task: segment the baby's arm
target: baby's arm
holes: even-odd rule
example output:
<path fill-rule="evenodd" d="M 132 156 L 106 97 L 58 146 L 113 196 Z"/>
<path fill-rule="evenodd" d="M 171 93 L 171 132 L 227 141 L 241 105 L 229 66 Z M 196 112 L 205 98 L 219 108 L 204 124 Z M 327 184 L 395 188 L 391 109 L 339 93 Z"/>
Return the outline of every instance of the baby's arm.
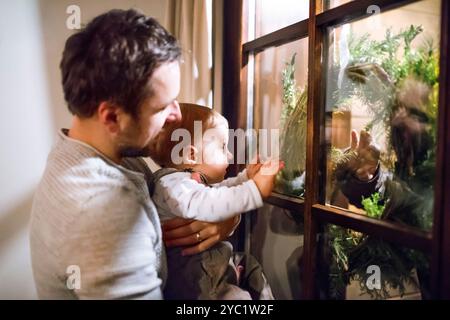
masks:
<path fill-rule="evenodd" d="M 238 185 L 253 178 L 255 175 L 259 170 L 262 165 L 262 164 L 258 162 L 259 163 L 251 164 L 247 165 L 247 167 L 235 177 L 231 177 L 219 183 L 212 185 L 216 187 L 219 186 L 227 186 L 229 187 Z"/>
<path fill-rule="evenodd" d="M 218 183 L 212 185 L 215 187 L 227 186 L 228 187 L 235 186 L 243 183 L 244 182 L 249 180 L 249 178 L 247 174 L 247 170 L 245 169 L 239 173 L 236 177 L 231 177 L 224 180 Z"/>
<path fill-rule="evenodd" d="M 261 207 L 263 204 L 262 198 L 257 186 L 253 180 L 246 181 L 236 186 L 229 187 L 225 186 L 215 187 L 209 187 L 197 182 L 190 178 L 190 173 L 179 172 L 162 177 L 155 186 L 155 191 L 154 198 L 156 205 L 165 207 L 175 215 L 185 218 L 200 220 L 208 222 L 216 222 L 225 220 L 241 213 Z"/>

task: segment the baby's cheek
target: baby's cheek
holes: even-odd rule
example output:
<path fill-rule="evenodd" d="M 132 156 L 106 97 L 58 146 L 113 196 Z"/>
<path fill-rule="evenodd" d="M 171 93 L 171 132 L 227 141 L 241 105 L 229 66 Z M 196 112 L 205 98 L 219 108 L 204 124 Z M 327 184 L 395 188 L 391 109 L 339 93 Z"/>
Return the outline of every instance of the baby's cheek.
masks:
<path fill-rule="evenodd" d="M 218 157 L 216 158 L 214 163 L 220 166 L 221 167 L 222 167 L 226 166 L 228 162 L 227 161 L 227 160 L 222 157 Z"/>
<path fill-rule="evenodd" d="M 227 164 L 228 162 L 225 156 L 222 155 L 217 153 L 215 154 L 209 154 L 205 155 L 204 160 L 206 164 Z"/>

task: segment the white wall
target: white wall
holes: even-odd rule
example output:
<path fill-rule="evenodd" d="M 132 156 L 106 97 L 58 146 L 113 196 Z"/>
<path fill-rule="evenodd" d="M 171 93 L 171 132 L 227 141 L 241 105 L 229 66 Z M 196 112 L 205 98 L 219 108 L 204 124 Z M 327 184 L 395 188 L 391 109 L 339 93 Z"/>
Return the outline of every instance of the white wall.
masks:
<path fill-rule="evenodd" d="M 81 23 L 86 23 L 95 16 L 112 8 L 140 8 L 148 15 L 156 17 L 161 23 L 165 15 L 166 0 L 120 0 L 112 1 L 100 0 L 94 1 L 16 0 L 14 1 L 0 1 L 0 147 L 1 154 L 0 163 L 0 299 L 32 299 L 36 298 L 30 263 L 28 239 L 28 223 L 33 193 L 45 167 L 46 158 L 54 141 L 57 128 L 69 126 L 71 117 L 66 108 L 60 83 L 59 64 L 65 40 L 73 31 L 66 29 L 66 9 L 68 5 L 75 4 L 81 8 Z"/>
<path fill-rule="evenodd" d="M 52 109 L 57 127 L 67 127 L 70 123 L 71 118 L 64 102 L 63 93 L 60 83 L 61 83 L 59 64 L 65 41 L 74 31 L 66 28 L 66 21 L 69 16 L 66 12 L 66 8 L 70 5 L 79 5 L 81 12 L 81 17 L 82 25 L 87 24 L 92 18 L 113 8 L 122 9 L 127 9 L 134 8 L 139 9 L 147 15 L 155 17 L 163 25 L 165 16 L 167 4 L 167 0 L 74 0 L 37 0 L 39 4 L 43 33 L 43 43 L 45 54 L 47 76 L 50 84 L 50 94 Z"/>
<path fill-rule="evenodd" d="M 12 2 L 1 1 L 0 8 L 2 14 L 0 32 L 0 50 L 1 54 L 0 65 L 1 110 L 0 123 L 1 150 L 0 169 L 0 298 L 34 298 L 35 294 L 29 258 L 28 237 L 27 225 L 33 191 L 40 177 L 52 140 L 53 120 L 49 102 L 41 39 L 42 35 L 37 2 L 21 0 Z"/>

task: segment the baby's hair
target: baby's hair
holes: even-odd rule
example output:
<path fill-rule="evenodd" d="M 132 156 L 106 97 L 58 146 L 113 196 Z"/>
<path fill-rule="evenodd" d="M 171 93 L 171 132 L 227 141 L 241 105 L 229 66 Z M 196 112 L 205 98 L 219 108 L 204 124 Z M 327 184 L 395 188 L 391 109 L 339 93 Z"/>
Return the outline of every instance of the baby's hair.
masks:
<path fill-rule="evenodd" d="M 174 166 L 174 165 L 171 159 L 171 155 L 172 149 L 181 141 L 172 141 L 171 138 L 173 132 L 177 129 L 185 129 L 190 133 L 191 139 L 197 139 L 197 141 L 191 140 L 191 144 L 195 145 L 202 142 L 198 139 L 202 139 L 206 130 L 211 129 L 223 124 L 227 125 L 227 122 L 225 118 L 217 112 L 208 107 L 195 104 L 185 103 L 180 103 L 180 109 L 182 117 L 180 121 L 170 123 L 164 126 L 160 134 L 158 135 L 154 152 L 152 153 L 152 157 L 155 162 L 162 166 Z M 196 137 L 194 133 L 194 125 L 195 121 L 200 121 L 202 126 L 202 137 Z"/>

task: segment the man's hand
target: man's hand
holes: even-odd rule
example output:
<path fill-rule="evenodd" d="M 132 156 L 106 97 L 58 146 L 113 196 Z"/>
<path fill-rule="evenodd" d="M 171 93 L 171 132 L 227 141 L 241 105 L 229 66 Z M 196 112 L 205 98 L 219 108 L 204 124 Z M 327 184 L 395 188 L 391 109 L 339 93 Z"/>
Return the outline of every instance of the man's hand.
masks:
<path fill-rule="evenodd" d="M 254 175 L 253 179 L 260 193 L 263 198 L 270 196 L 274 186 L 274 181 L 277 174 L 284 166 L 284 162 L 277 160 L 271 160 L 261 166 L 258 172 Z"/>
<path fill-rule="evenodd" d="M 342 180 L 346 178 L 349 173 L 361 181 L 368 181 L 372 179 L 377 169 L 380 156 L 380 150 L 373 144 L 371 135 L 367 132 L 363 130 L 361 131 L 359 139 L 355 130 L 352 130 L 351 137 L 351 147 L 347 152 L 349 156 L 342 162 L 337 165 L 336 172 L 336 176 L 338 180 Z"/>
<path fill-rule="evenodd" d="M 167 247 L 185 246 L 186 248 L 182 252 L 183 255 L 191 255 L 199 253 L 211 247 L 217 243 L 228 238 L 237 226 L 237 225 L 240 220 L 239 216 L 237 216 L 221 222 L 211 223 L 194 220 L 190 220 L 181 218 L 175 218 L 167 221 L 162 225 L 163 233 L 163 239 Z"/>
<path fill-rule="evenodd" d="M 393 85 L 392 81 L 389 76 L 387 72 L 379 65 L 375 63 L 364 63 L 360 64 L 357 64 L 346 67 L 346 73 L 349 78 L 355 82 L 359 83 L 368 84 L 372 80 L 376 79 L 378 83 L 387 86 L 392 87 Z"/>

